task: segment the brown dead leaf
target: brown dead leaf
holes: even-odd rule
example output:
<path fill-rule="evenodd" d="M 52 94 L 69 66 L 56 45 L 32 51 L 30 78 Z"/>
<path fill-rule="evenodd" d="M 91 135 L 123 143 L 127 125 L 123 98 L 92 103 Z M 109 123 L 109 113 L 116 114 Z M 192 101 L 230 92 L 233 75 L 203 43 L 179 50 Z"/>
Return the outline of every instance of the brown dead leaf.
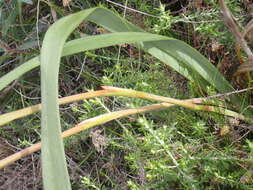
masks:
<path fill-rule="evenodd" d="M 226 125 L 224 125 L 220 130 L 220 136 L 224 136 L 230 133 L 230 127 Z"/>
<path fill-rule="evenodd" d="M 202 8 L 203 0 L 193 0 L 193 2 L 192 3 L 194 8 Z"/>
<path fill-rule="evenodd" d="M 97 27 L 95 32 L 98 34 L 105 34 L 109 33 L 109 31 L 101 27 Z"/>
<path fill-rule="evenodd" d="M 95 147 L 96 151 L 102 154 L 103 154 L 104 148 L 108 145 L 107 142 L 107 138 L 105 136 L 101 135 L 102 131 L 103 130 L 97 129 L 99 130 L 92 131 L 89 136 L 92 138 L 92 142 Z"/>
<path fill-rule="evenodd" d="M 212 52 L 216 52 L 222 49 L 223 47 L 223 45 L 216 41 L 213 41 L 211 45 Z"/>
<path fill-rule="evenodd" d="M 229 118 L 228 121 L 230 125 L 234 126 L 238 126 L 240 123 L 241 122 L 237 119 L 233 118 Z"/>
<path fill-rule="evenodd" d="M 63 6 L 65 7 L 69 5 L 69 3 L 73 0 L 63 0 Z"/>

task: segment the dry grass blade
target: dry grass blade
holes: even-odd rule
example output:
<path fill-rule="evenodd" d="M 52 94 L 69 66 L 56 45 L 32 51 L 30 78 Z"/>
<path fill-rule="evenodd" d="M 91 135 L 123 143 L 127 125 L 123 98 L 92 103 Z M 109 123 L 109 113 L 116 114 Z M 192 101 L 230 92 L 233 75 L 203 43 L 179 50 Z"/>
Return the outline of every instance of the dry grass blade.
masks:
<path fill-rule="evenodd" d="M 184 100 L 180 100 L 172 98 L 164 97 L 151 94 L 139 91 L 131 90 L 120 88 L 104 86 L 102 88 L 106 90 L 115 90 L 115 96 L 117 93 L 117 95 L 133 97 L 140 97 L 149 100 L 154 100 L 168 103 L 181 106 L 184 107 L 194 110 L 199 110 L 204 111 L 213 112 L 221 114 L 228 116 L 237 118 L 241 120 L 248 121 L 249 121 L 250 123 L 251 119 L 247 118 L 242 115 L 230 110 L 220 107 L 205 105 L 198 105 L 194 103 L 194 99 Z M 195 99 L 195 101 L 198 101 L 199 104 L 201 101 L 200 99 Z M 127 93 L 128 95 L 125 94 Z"/>
<path fill-rule="evenodd" d="M 24 117 L 40 111 L 42 107 L 41 104 L 37 104 L 37 105 L 32 106 L 18 110 L 8 113 L 0 115 L 0 126 L 2 126 L 5 124 L 17 119 L 22 118 Z M 96 91 L 93 91 L 85 93 L 78 94 L 62 98 L 59 99 L 59 103 L 60 105 L 65 104 L 84 99 L 94 98 L 95 97 L 108 96 L 112 93 L 111 92 L 110 90 L 100 90 Z"/>
<path fill-rule="evenodd" d="M 165 97 L 143 92 L 126 89 L 119 88 L 107 86 L 103 86 L 104 90 L 93 91 L 85 93 L 78 94 L 58 99 L 60 105 L 69 103 L 81 100 L 86 99 L 97 97 L 110 96 L 122 96 L 138 98 L 146 99 L 156 101 L 171 103 L 175 105 L 180 105 L 191 109 L 215 112 L 229 116 L 244 120 L 246 120 L 245 117 L 235 112 L 218 107 L 211 106 L 205 105 L 196 105 L 203 103 L 210 98 L 214 98 L 226 95 L 230 95 L 238 92 L 242 92 L 250 89 L 245 89 L 240 91 L 232 92 L 225 94 L 217 94 L 219 95 L 203 98 L 196 98 L 184 100 L 179 100 L 171 98 Z M 36 105 L 25 108 L 19 110 L 4 114 L 0 115 L 0 127 L 12 121 L 32 114 L 41 111 L 41 104 Z"/>
<path fill-rule="evenodd" d="M 68 137 L 95 126 L 103 124 L 112 120 L 128 116 L 134 114 L 142 113 L 147 112 L 153 111 L 166 108 L 173 106 L 174 105 L 166 103 L 162 103 L 160 104 L 155 104 L 134 109 L 130 109 L 119 111 L 104 114 L 84 121 L 72 128 L 63 132 L 61 136 L 63 138 L 64 138 Z M 2 160 L 0 160 L 0 169 L 1 169 L 20 159 L 37 151 L 41 149 L 41 143 L 39 142 L 29 147 L 10 156 Z"/>

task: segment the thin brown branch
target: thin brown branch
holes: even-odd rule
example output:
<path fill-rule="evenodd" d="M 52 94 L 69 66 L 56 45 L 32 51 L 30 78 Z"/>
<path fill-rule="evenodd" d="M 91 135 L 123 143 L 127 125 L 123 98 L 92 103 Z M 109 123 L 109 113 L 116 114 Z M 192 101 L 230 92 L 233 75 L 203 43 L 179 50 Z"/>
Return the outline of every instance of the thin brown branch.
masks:
<path fill-rule="evenodd" d="M 238 44 L 240 45 L 247 55 L 248 56 L 249 64 L 253 64 L 253 54 L 246 41 L 240 31 L 238 27 L 238 26 L 233 18 L 233 16 L 226 5 L 224 1 L 225 0 L 219 0 L 219 3 L 221 7 L 221 9 L 223 16 L 224 21 L 227 26 L 231 32 L 235 37 L 237 41 Z"/>
<path fill-rule="evenodd" d="M 207 100 L 213 98 L 218 98 L 230 96 L 230 95 L 242 93 L 250 90 L 253 90 L 253 87 L 249 87 L 251 88 L 240 89 L 242 90 L 237 90 L 221 94 L 216 94 L 214 95 L 201 98 L 194 98 L 192 99 L 194 103 L 195 102 L 198 100 L 201 101 L 202 104 L 202 101 Z"/>
<path fill-rule="evenodd" d="M 246 37 L 246 35 L 247 37 L 252 30 L 253 28 L 253 18 L 252 21 L 251 19 L 245 27 L 245 29 L 243 33 L 243 37 L 245 40 Z"/>
<path fill-rule="evenodd" d="M 110 0 L 106 0 L 107 2 L 115 5 L 128 10 L 139 13 L 140 14 L 156 18 L 162 18 L 159 16 L 153 15 L 148 13 L 137 10 L 126 6 L 115 2 Z"/>
<path fill-rule="evenodd" d="M 0 92 L 0 100 L 4 98 L 5 95 L 9 93 L 9 91 L 11 91 L 18 82 L 18 80 L 15 80 L 11 85 L 7 87 L 3 90 Z"/>

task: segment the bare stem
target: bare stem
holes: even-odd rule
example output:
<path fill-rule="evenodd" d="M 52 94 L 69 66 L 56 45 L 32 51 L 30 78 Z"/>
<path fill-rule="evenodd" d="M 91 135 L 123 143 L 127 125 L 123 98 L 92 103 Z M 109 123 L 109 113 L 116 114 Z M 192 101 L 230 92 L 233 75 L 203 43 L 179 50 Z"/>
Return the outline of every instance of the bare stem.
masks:
<path fill-rule="evenodd" d="M 246 118 L 242 115 L 232 111 L 230 111 L 220 107 L 207 105 L 196 105 L 202 103 L 207 99 L 205 98 L 196 98 L 184 100 L 180 100 L 172 98 L 165 97 L 139 91 L 113 87 L 107 86 L 103 86 L 103 90 L 93 91 L 85 93 L 83 93 L 59 99 L 59 104 L 65 104 L 84 99 L 106 96 L 124 96 L 129 97 L 140 98 L 155 101 L 164 102 L 172 104 L 181 106 L 195 110 L 198 110 L 214 112 L 218 113 L 237 118 L 242 120 L 246 120 Z M 12 112 L 0 115 L 0 126 L 1 126 L 12 121 L 32 114 L 37 112 L 41 110 L 41 104 L 39 104 Z"/>
<path fill-rule="evenodd" d="M 100 125 L 112 120 L 124 117 L 135 114 L 153 111 L 170 107 L 175 105 L 179 105 L 193 109 L 205 111 L 209 111 L 218 113 L 244 120 L 248 120 L 244 116 L 235 112 L 219 107 L 203 105 L 197 105 L 193 102 L 202 103 L 200 102 L 206 99 L 197 99 L 179 100 L 155 95 L 138 91 L 106 86 L 102 86 L 103 90 L 85 93 L 63 98 L 59 100 L 60 104 L 68 103 L 82 99 L 101 96 L 119 96 L 136 97 L 151 100 L 161 101 L 166 103 L 154 104 L 134 109 L 130 109 L 119 111 L 107 113 L 84 121 L 72 128 L 63 132 L 62 134 L 62 138 L 68 137 L 95 126 Z M 40 150 L 41 146 L 40 142 L 25 149 L 5 158 L 5 159 L 0 160 L 0 169 L 5 167 L 10 164 L 26 156 L 31 154 L 36 151 Z M 26 110 L 25 116 L 38 111 L 41 109 L 41 105 L 38 105 L 23 109 L 16 112 L 20 112 L 18 116 L 22 115 L 22 110 Z M 8 113 L 10 114 L 14 112 Z M 1 122 L 1 116 L 0 119 Z"/>
<path fill-rule="evenodd" d="M 234 18 L 233 20 L 233 16 L 226 5 L 224 1 L 225 0 L 219 0 L 219 3 L 221 7 L 221 9 L 223 16 L 224 21 L 229 29 L 235 37 L 237 41 L 237 42 L 243 49 L 247 55 L 248 56 L 249 64 L 253 64 L 253 54 L 246 41 L 240 31 L 237 24 L 236 25 Z"/>
<path fill-rule="evenodd" d="M 91 118 L 80 123 L 74 127 L 63 132 L 61 136 L 64 138 L 68 137 L 95 126 L 103 124 L 112 120 L 128 116 L 134 114 L 142 113 L 147 112 L 163 109 L 173 106 L 173 104 L 163 103 L 159 103 L 161 104 L 154 104 L 135 109 L 130 109 L 113 112 L 108 113 L 98 116 Z M 0 169 L 1 169 L 24 157 L 29 155 L 41 149 L 41 142 L 39 142 L 27 148 L 9 156 L 1 160 L 0 161 Z"/>

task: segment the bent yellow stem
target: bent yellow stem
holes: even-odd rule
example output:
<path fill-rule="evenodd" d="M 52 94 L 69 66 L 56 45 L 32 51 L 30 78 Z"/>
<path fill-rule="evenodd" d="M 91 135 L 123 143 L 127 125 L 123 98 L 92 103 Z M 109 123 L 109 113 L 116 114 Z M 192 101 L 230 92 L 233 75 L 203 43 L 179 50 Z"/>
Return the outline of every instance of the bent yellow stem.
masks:
<path fill-rule="evenodd" d="M 166 108 L 173 106 L 173 104 L 163 103 L 159 103 L 161 104 L 155 104 L 134 109 L 130 109 L 113 112 L 108 113 L 88 119 L 80 123 L 74 127 L 63 132 L 61 136 L 63 138 L 65 138 L 71 136 L 80 132 L 88 129 L 97 125 L 100 125 L 110 121 L 116 119 L 128 116 L 134 114 L 142 113 Z M 33 153 L 41 149 L 41 142 L 39 142 L 27 148 L 7 157 L 1 160 L 0 161 L 0 169 L 1 169 L 24 157 Z"/>
<path fill-rule="evenodd" d="M 203 99 L 195 99 L 179 100 L 171 98 L 160 96 L 155 95 L 139 91 L 106 86 L 102 86 L 103 90 L 94 91 L 75 95 L 59 99 L 59 104 L 65 104 L 80 100 L 85 99 L 102 96 L 123 96 L 130 97 L 139 98 L 164 102 L 165 103 L 155 104 L 134 109 L 130 109 L 108 113 L 86 120 L 80 123 L 74 127 L 63 132 L 61 136 L 64 138 L 68 137 L 95 126 L 100 125 L 112 120 L 128 116 L 134 114 L 142 113 L 167 108 L 176 105 L 178 105 L 192 109 L 197 110 L 209 111 L 223 114 L 229 116 L 244 120 L 248 120 L 244 116 L 235 112 L 219 107 L 204 105 L 196 105 L 202 103 Z M 0 116 L 0 126 L 15 119 L 26 116 L 41 110 L 41 104 L 33 106 L 9 113 Z M 0 169 L 5 167 L 10 164 L 20 159 L 37 151 L 42 147 L 40 142 L 33 145 L 2 160 L 0 160 Z"/>
<path fill-rule="evenodd" d="M 199 99 L 194 99 L 180 100 L 156 95 L 139 91 L 132 90 L 114 87 L 108 86 L 103 86 L 103 90 L 93 91 L 70 96 L 62 98 L 59 99 L 59 104 L 65 104 L 77 101 L 84 99 L 95 98 L 93 97 L 112 96 L 121 96 L 139 98 L 150 100 L 163 102 L 170 103 L 172 104 L 181 106 L 195 110 L 199 110 L 219 113 L 225 115 L 237 118 L 245 121 L 249 120 L 242 115 L 237 113 L 230 110 L 225 109 L 221 107 L 212 106 L 204 105 L 196 105 L 202 103 L 205 99 L 204 97 L 203 100 Z M 1 126 L 12 121 L 32 114 L 37 112 L 41 110 L 41 104 L 36 105 L 32 106 L 12 112 L 0 115 L 0 126 Z"/>

